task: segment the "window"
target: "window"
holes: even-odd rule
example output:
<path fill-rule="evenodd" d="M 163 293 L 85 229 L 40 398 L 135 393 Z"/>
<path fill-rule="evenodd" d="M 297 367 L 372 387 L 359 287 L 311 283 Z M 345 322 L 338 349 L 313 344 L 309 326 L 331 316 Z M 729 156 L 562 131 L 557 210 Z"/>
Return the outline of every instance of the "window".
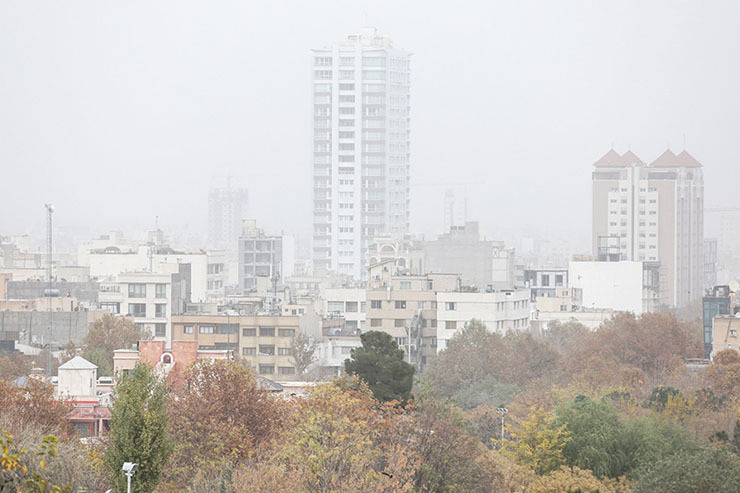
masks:
<path fill-rule="evenodd" d="M 111 312 L 109 313 L 115 314 L 119 314 L 120 312 L 120 303 L 116 302 L 101 302 L 100 305 L 101 310 L 107 310 Z"/>
<path fill-rule="evenodd" d="M 193 325 L 183 326 L 183 333 L 186 334 L 193 334 Z"/>
<path fill-rule="evenodd" d="M 237 334 L 238 330 L 238 324 L 219 324 L 217 327 L 217 333 L 222 334 Z"/>
<path fill-rule="evenodd" d="M 730 336 L 732 337 L 736 337 L 737 335 L 737 334 L 736 330 L 730 330 Z"/>
<path fill-rule="evenodd" d="M 262 327 L 262 325 L 259 329 L 259 335 L 263 337 L 266 336 L 275 336 L 275 328 L 273 327 Z"/>
<path fill-rule="evenodd" d="M 199 333 L 202 334 L 213 334 L 215 333 L 214 328 L 213 326 L 199 326 Z"/>
<path fill-rule="evenodd" d="M 132 316 L 137 317 L 146 317 L 146 303 L 130 303 L 128 306 L 128 311 Z"/>
<path fill-rule="evenodd" d="M 555 276 L 555 280 L 556 286 L 557 286 L 561 287 L 563 283 L 563 275 L 557 275 Z"/>
<path fill-rule="evenodd" d="M 372 318 L 374 319 L 370 319 L 370 326 L 373 327 L 381 327 L 382 325 L 382 319 Z"/>
<path fill-rule="evenodd" d="M 245 356 L 252 356 L 256 355 L 256 348 L 254 347 L 243 347 L 242 350 L 242 355 Z"/>
<path fill-rule="evenodd" d="M 155 317 L 160 318 L 167 317 L 166 310 L 167 305 L 162 303 L 159 303 L 155 304 Z"/>
<path fill-rule="evenodd" d="M 289 356 L 293 353 L 292 352 L 291 348 L 278 348 L 278 355 L 283 356 Z"/>
<path fill-rule="evenodd" d="M 128 286 L 128 296 L 131 298 L 146 298 L 146 284 L 140 283 L 129 283 Z"/>
<path fill-rule="evenodd" d="M 291 366 L 283 367 L 281 367 L 283 366 L 279 367 L 279 374 L 282 375 L 291 375 L 295 374 L 295 368 Z"/>
<path fill-rule="evenodd" d="M 450 311 L 455 311 L 456 309 L 456 303 L 454 302 L 446 302 L 445 305 L 445 310 Z"/>
<path fill-rule="evenodd" d="M 374 309 L 381 309 L 382 307 L 382 300 L 371 300 L 371 308 Z"/>
<path fill-rule="evenodd" d="M 166 292 L 166 287 L 167 285 L 163 283 L 159 283 L 155 284 L 155 297 L 158 298 L 165 298 L 167 297 Z"/>
<path fill-rule="evenodd" d="M 396 301 L 395 302 L 395 308 L 398 309 L 406 309 L 406 301 L 402 300 L 398 300 Z"/>
<path fill-rule="evenodd" d="M 291 337 L 291 338 L 295 336 L 295 329 L 291 328 L 282 328 L 278 330 L 278 333 L 279 337 Z"/>
<path fill-rule="evenodd" d="M 155 336 L 158 337 L 166 337 L 166 323 L 156 323 L 155 326 Z"/>
<path fill-rule="evenodd" d="M 274 365 L 270 364 L 260 364 L 259 367 L 259 373 L 262 374 L 274 374 Z"/>
<path fill-rule="evenodd" d="M 545 287 L 549 287 L 549 275 L 542 275 L 541 278 L 541 286 Z"/>
<path fill-rule="evenodd" d="M 348 301 L 347 303 L 346 301 L 346 307 L 345 311 L 347 312 L 356 313 L 358 310 L 358 304 L 356 301 L 352 302 Z"/>
<path fill-rule="evenodd" d="M 355 84 L 351 83 L 340 83 L 339 86 L 339 90 L 354 90 L 355 88 Z"/>
<path fill-rule="evenodd" d="M 455 321 L 445 321 L 445 328 L 449 330 L 456 330 L 457 328 L 457 322 Z"/>
<path fill-rule="evenodd" d="M 330 312 L 340 312 L 344 311 L 344 302 L 340 301 L 329 301 L 327 305 L 327 310 Z"/>
<path fill-rule="evenodd" d="M 406 320 L 404 319 L 395 319 L 394 322 L 394 326 L 397 327 L 405 327 L 406 325 Z"/>
<path fill-rule="evenodd" d="M 256 328 L 244 328 L 243 327 L 242 332 L 243 337 L 255 337 L 256 335 Z"/>
<path fill-rule="evenodd" d="M 259 345 L 259 353 L 257 353 L 261 356 L 271 356 L 275 354 L 275 346 L 273 345 Z"/>
<path fill-rule="evenodd" d="M 403 290 L 410 290 L 411 288 L 411 281 L 401 281 L 400 284 L 400 289 Z"/>

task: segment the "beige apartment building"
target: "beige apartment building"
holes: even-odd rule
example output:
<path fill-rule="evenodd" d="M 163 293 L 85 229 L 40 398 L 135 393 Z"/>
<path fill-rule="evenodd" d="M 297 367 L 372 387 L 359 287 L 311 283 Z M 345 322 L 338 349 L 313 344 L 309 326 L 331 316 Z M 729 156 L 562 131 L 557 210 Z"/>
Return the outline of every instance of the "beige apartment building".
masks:
<path fill-rule="evenodd" d="M 630 151 L 620 155 L 611 150 L 594 164 L 592 176 L 593 210 L 592 240 L 594 258 L 604 261 L 633 261 L 660 262 L 659 281 L 661 302 L 671 306 L 683 306 L 702 296 L 704 268 L 703 245 L 703 226 L 704 198 L 702 164 L 684 150 L 677 155 L 668 150 L 648 165 Z"/>
<path fill-rule="evenodd" d="M 726 349 L 731 349 L 740 352 L 740 318 L 732 316 L 721 316 L 713 318 L 712 325 L 713 332 L 711 357 L 713 358 L 719 352 Z"/>
<path fill-rule="evenodd" d="M 297 378 L 291 347 L 294 336 L 301 330 L 299 316 L 280 316 L 264 315 L 242 316 L 214 315 L 183 315 L 172 317 L 173 341 L 196 341 L 200 350 L 230 350 L 239 355 L 248 362 L 257 375 L 272 379 L 289 380 Z"/>

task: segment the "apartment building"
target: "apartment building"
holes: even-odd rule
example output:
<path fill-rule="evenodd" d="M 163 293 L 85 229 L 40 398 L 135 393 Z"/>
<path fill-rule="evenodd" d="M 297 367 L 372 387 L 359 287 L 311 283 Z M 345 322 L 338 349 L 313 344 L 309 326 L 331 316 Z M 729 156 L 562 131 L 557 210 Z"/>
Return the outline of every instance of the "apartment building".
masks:
<path fill-rule="evenodd" d="M 372 284 L 367 290 L 366 330 L 382 330 L 390 334 L 405 351 L 411 362 L 421 368 L 441 350 L 447 347 L 447 342 L 473 318 L 480 320 L 492 331 L 528 330 L 530 317 L 530 293 L 528 289 L 501 291 L 479 292 L 461 287 L 459 274 L 428 274 L 424 276 L 390 276 L 384 281 Z"/>
<path fill-rule="evenodd" d="M 284 275 L 283 248 L 283 236 L 276 236 L 266 235 L 263 229 L 256 227 L 256 220 L 244 220 L 242 234 L 239 238 L 239 289 L 244 294 L 258 290 L 258 279 L 263 278 L 272 290 L 276 290 L 280 284 Z"/>
<path fill-rule="evenodd" d="M 364 28 L 340 42 L 325 48 L 312 50 L 313 134 L 312 164 L 313 174 L 313 233 L 312 256 L 315 273 L 331 271 L 361 279 L 365 276 L 365 253 L 374 236 L 386 234 L 402 239 L 409 229 L 410 123 L 410 53 L 394 48 L 392 41 L 374 28 Z"/>
<path fill-rule="evenodd" d="M 187 288 L 185 276 L 179 273 L 173 274 L 161 274 L 146 272 L 132 272 L 119 275 L 115 281 L 107 281 L 101 284 L 99 295 L 99 305 L 102 310 L 107 310 L 112 313 L 132 316 L 135 322 L 141 329 L 149 332 L 155 340 L 172 341 L 171 319 L 172 315 L 183 313 L 187 300 Z"/>
<path fill-rule="evenodd" d="M 537 297 L 547 296 L 555 296 L 557 288 L 564 288 L 568 287 L 568 268 L 531 268 L 524 271 L 524 283 L 526 287 L 530 288 L 533 302 Z"/>
<path fill-rule="evenodd" d="M 336 316 L 341 316 L 344 321 L 344 326 L 349 330 L 364 330 L 366 327 L 366 290 L 363 288 L 329 288 L 324 291 L 324 302 L 322 314 L 327 317 Z"/>
<path fill-rule="evenodd" d="M 215 187 L 210 189 L 208 195 L 208 242 L 210 248 L 225 251 L 229 257 L 233 258 L 238 250 L 237 244 L 241 230 L 242 220 L 246 218 L 247 211 L 248 193 L 246 189 L 240 188 L 232 188 L 230 182 L 224 187 Z"/>
<path fill-rule="evenodd" d="M 199 349 L 228 350 L 233 351 L 249 363 L 257 375 L 272 379 L 292 380 L 298 377 L 292 355 L 292 344 L 295 336 L 302 330 L 299 316 L 277 316 L 265 315 L 243 316 L 215 315 L 184 315 L 173 317 L 173 341 L 196 341 Z"/>
<path fill-rule="evenodd" d="M 630 151 L 620 155 L 611 150 L 594 164 L 592 176 L 593 202 L 593 224 L 592 237 L 594 258 L 601 260 L 650 261 L 660 262 L 659 280 L 661 296 L 665 304 L 681 307 L 702 296 L 704 277 L 703 234 L 704 198 L 702 164 L 685 150 L 676 155 L 669 149 L 648 165 Z"/>

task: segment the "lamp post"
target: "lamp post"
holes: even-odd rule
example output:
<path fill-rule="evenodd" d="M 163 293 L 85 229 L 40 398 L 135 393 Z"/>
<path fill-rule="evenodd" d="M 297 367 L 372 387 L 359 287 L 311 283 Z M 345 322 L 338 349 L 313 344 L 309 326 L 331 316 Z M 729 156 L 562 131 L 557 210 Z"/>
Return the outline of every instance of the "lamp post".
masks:
<path fill-rule="evenodd" d="M 51 363 L 52 340 L 53 334 L 52 292 L 53 286 L 53 282 L 52 277 L 53 273 L 52 242 L 52 215 L 55 209 L 53 205 L 47 202 L 45 206 L 47 213 L 47 240 L 48 270 L 47 274 L 48 278 L 48 291 L 47 295 L 48 299 L 48 324 L 47 361 L 47 376 L 50 378 L 52 374 Z"/>
<path fill-rule="evenodd" d="M 138 467 L 138 463 L 126 462 L 122 465 L 122 469 L 127 477 L 127 493 L 131 493 L 131 479 L 133 475 L 136 471 Z"/>
<path fill-rule="evenodd" d="M 504 438 L 505 437 L 504 432 L 505 428 L 504 427 L 504 418 L 507 413 L 508 413 L 508 409 L 504 407 L 500 407 L 496 409 L 501 415 L 501 446 L 503 446 Z"/>

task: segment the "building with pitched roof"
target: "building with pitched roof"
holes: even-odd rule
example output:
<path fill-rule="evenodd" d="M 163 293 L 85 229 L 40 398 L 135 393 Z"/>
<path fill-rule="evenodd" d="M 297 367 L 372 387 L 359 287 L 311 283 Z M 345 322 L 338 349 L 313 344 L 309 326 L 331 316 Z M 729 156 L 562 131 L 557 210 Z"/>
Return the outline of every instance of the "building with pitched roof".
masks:
<path fill-rule="evenodd" d="M 704 271 L 703 241 L 704 198 L 702 164 L 685 150 L 677 154 L 668 149 L 648 165 L 630 150 L 621 155 L 612 149 L 595 163 L 592 175 L 593 212 L 592 223 L 593 257 L 603 261 L 638 261 L 659 263 L 660 304 L 681 307 L 702 296 Z"/>

